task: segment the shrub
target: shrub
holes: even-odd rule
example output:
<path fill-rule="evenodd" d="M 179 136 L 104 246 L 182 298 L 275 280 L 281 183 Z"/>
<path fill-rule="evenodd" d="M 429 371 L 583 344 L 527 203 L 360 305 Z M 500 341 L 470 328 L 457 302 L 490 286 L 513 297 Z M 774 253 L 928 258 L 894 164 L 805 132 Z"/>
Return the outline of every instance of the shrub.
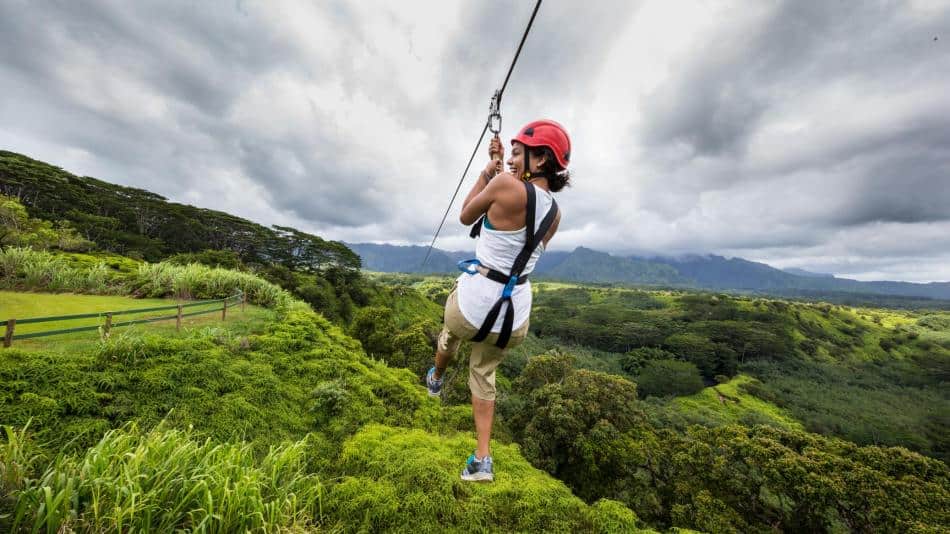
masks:
<path fill-rule="evenodd" d="M 240 289 L 247 297 L 248 302 L 271 308 L 282 310 L 287 308 L 292 300 L 291 295 L 285 290 L 252 274 L 197 264 L 182 266 L 163 262 L 155 264 L 148 263 L 141 265 L 130 284 L 130 290 L 135 296 L 152 298 L 171 297 L 186 299 L 218 299 L 230 296 Z"/>
<path fill-rule="evenodd" d="M 667 359 L 648 362 L 638 376 L 636 380 L 640 397 L 657 396 L 656 397 L 690 395 L 696 393 L 703 389 L 703 380 L 696 366 L 692 363 Z"/>

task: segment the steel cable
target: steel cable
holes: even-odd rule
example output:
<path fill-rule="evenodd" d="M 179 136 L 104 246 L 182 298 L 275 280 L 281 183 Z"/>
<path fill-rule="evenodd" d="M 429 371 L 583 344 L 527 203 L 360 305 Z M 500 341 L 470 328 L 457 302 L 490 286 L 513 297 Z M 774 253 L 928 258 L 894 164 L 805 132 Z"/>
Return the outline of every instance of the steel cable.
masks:
<path fill-rule="evenodd" d="M 490 119 L 486 123 L 477 142 L 470 158 L 463 172 L 459 182 L 447 207 L 441 221 L 429 247 L 420 268 L 424 268 L 429 258 L 434 246 L 436 240 L 444 225 L 444 223 L 472 163 L 480 147 L 490 123 Z M 501 88 L 498 92 L 497 100 L 499 105 L 512 73 L 542 2 L 542 0 L 538 0 L 535 6 L 526 28 L 507 73 Z"/>

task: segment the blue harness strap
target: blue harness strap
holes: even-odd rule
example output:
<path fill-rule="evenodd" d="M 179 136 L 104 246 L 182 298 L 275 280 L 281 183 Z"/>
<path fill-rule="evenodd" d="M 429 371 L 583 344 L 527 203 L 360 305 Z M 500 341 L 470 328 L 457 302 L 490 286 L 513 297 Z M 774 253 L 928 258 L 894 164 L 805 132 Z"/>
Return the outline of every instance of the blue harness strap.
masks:
<path fill-rule="evenodd" d="M 521 275 L 537 245 L 540 244 L 552 225 L 558 210 L 557 204 L 552 199 L 552 206 L 535 232 L 534 228 L 536 203 L 536 193 L 532 184 L 524 182 L 527 195 L 526 230 L 526 242 L 513 264 L 511 271 L 508 275 L 489 269 L 488 278 L 504 285 L 501 296 L 492 307 L 472 341 L 479 342 L 486 339 L 500 314 L 502 308 L 507 303 L 501 331 L 495 344 L 500 348 L 505 348 L 511 336 L 514 317 L 512 294 L 515 286 L 526 283 L 528 275 Z M 477 272 L 474 265 L 482 265 L 477 259 L 459 262 L 459 268 L 470 274 Z M 480 230 L 485 215 L 473 227 L 472 236 L 477 235 L 476 228 Z"/>

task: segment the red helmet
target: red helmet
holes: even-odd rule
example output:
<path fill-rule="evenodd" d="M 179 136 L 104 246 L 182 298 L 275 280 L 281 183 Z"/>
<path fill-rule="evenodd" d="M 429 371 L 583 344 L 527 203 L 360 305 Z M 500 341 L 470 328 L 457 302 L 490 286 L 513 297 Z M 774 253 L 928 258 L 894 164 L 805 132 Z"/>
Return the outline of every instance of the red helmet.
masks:
<path fill-rule="evenodd" d="M 554 154 L 561 168 L 567 168 L 570 158 L 571 144 L 569 136 L 563 126 L 552 120 L 538 120 L 529 123 L 521 129 L 518 135 L 512 139 L 512 144 L 516 141 L 530 147 L 538 147 L 542 146 L 550 148 Z"/>

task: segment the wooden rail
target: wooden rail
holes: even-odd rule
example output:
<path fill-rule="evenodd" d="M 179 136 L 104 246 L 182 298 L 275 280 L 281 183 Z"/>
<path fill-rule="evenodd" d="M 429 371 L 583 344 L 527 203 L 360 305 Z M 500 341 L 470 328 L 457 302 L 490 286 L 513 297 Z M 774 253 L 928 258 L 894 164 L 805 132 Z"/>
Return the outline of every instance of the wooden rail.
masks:
<path fill-rule="evenodd" d="M 102 329 L 103 336 L 108 336 L 112 328 L 159 321 L 176 319 L 176 329 L 180 330 L 182 318 L 221 311 L 221 318 L 225 321 L 228 307 L 240 303 L 243 311 L 246 304 L 246 296 L 241 290 L 233 295 L 222 299 L 210 300 L 164 306 L 115 311 L 75 314 L 17 319 L 11 318 L 7 320 L 4 338 L 3 347 L 11 347 L 13 340 L 18 340 Z M 15 334 L 16 327 L 20 325 L 56 321 L 65 321 L 90 318 L 101 318 L 105 316 L 105 323 L 101 325 L 85 326 L 19 334 Z M 170 310 L 175 308 L 176 314 L 114 322 L 114 316 Z M 222 307 L 184 313 L 185 308 L 210 305 L 221 302 Z"/>

